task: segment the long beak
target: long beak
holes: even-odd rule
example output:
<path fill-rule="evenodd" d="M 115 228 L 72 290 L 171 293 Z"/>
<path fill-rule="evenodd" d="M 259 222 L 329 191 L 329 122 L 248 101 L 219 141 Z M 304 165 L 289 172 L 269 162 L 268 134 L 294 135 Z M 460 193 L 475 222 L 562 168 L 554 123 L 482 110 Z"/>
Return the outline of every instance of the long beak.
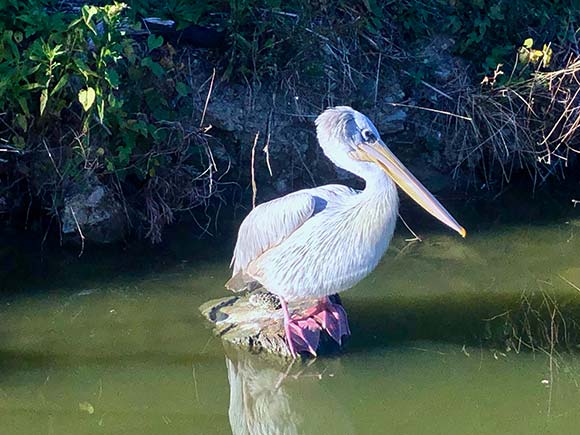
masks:
<path fill-rule="evenodd" d="M 372 144 L 360 144 L 357 151 L 353 154 L 360 160 L 373 162 L 383 169 L 396 183 L 400 187 L 412 198 L 427 211 L 443 223 L 459 233 L 462 237 L 466 237 L 466 231 L 440 203 L 412 174 L 388 148 L 379 140 Z"/>

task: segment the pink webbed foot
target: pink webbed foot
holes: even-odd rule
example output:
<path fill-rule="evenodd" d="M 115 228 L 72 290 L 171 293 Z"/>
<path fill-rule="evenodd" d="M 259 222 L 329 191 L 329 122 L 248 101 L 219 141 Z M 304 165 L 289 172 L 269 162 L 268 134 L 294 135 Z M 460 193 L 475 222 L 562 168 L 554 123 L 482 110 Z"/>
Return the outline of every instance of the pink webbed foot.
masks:
<path fill-rule="evenodd" d="M 294 352 L 297 354 L 301 352 L 307 352 L 316 357 L 317 355 L 316 351 L 318 347 L 320 339 L 320 326 L 313 318 L 301 318 L 297 319 L 292 319 L 289 325 L 290 334 L 287 333 L 287 339 L 289 343 L 291 342 L 294 348 Z"/>
<path fill-rule="evenodd" d="M 351 335 L 346 312 L 342 306 L 342 305 L 332 303 L 327 297 L 320 300 L 319 304 L 311 308 L 304 313 L 304 317 L 315 319 L 326 332 L 340 345 L 342 344 L 342 337 Z"/>
<path fill-rule="evenodd" d="M 295 359 L 300 352 L 307 352 L 315 356 L 319 344 L 321 327 L 313 318 L 303 317 L 291 318 L 286 302 L 281 299 L 281 303 L 284 315 L 284 327 L 286 339 L 291 354 Z"/>
<path fill-rule="evenodd" d="M 326 297 L 319 301 L 317 305 L 305 311 L 302 316 L 291 316 L 286 302 L 282 300 L 281 302 L 284 315 L 284 327 L 286 339 L 290 352 L 295 359 L 300 352 L 308 352 L 315 357 L 320 340 L 320 331 L 324 330 L 341 346 L 343 337 L 351 334 L 348 324 L 347 315 L 344 309 L 341 305 L 333 303 Z"/>

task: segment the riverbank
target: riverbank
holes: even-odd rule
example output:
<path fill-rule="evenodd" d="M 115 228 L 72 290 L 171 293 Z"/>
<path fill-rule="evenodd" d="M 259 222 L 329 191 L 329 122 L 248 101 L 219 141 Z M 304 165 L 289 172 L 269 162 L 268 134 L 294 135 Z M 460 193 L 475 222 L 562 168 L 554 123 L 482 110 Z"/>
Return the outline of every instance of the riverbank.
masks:
<path fill-rule="evenodd" d="M 185 216 L 194 216 L 200 235 L 226 218 L 244 215 L 254 200 L 260 202 L 296 189 L 336 181 L 359 186 L 361 181 L 334 169 L 317 147 L 312 121 L 327 105 L 350 104 L 373 119 L 386 142 L 429 188 L 445 200 L 483 195 L 491 200 L 513 182 L 527 183 L 529 191 L 545 186 L 558 190 L 560 179 L 577 179 L 576 161 L 578 113 L 578 51 L 574 31 L 578 18 L 572 5 L 539 6 L 529 1 L 452 4 L 442 0 L 429 5 L 401 2 L 394 5 L 292 2 L 286 4 L 222 2 L 199 5 L 180 4 L 160 6 L 144 1 L 93 7 L 70 1 L 64 11 L 58 2 L 30 0 L 12 7 L 0 22 L 5 48 L 0 63 L 6 73 L 0 95 L 2 118 L 0 168 L 0 217 L 5 225 L 36 230 L 38 237 L 55 237 L 78 244 L 110 242 L 139 238 L 159 243 L 167 227 Z M 177 24 L 169 33 L 153 28 L 141 19 L 149 15 L 172 20 Z"/>

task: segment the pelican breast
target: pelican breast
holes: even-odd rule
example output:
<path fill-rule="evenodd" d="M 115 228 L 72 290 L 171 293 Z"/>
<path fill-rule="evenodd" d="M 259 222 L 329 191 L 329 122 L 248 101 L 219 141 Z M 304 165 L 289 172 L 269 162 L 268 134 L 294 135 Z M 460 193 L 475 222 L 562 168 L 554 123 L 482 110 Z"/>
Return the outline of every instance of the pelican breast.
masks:
<path fill-rule="evenodd" d="M 246 273 L 270 291 L 288 300 L 310 297 L 321 297 L 348 289 L 367 275 L 375 268 L 385 251 L 392 236 L 396 221 L 398 200 L 395 186 L 389 183 L 388 188 L 379 192 L 361 192 L 341 186 L 324 186 L 308 190 L 321 209 L 315 213 L 280 243 L 266 251 L 248 264 Z"/>

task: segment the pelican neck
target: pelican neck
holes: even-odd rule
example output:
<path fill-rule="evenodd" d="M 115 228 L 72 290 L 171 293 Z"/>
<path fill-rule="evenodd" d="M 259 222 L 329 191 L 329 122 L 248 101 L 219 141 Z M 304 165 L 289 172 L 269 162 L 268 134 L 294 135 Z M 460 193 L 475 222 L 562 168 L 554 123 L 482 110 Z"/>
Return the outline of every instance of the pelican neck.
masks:
<path fill-rule="evenodd" d="M 392 192 L 396 192 L 396 187 L 393 181 L 386 173 L 381 170 L 377 171 L 373 171 L 369 173 L 364 177 L 365 183 L 365 187 L 360 194 L 370 197 L 379 196 L 389 196 L 388 194 Z"/>

